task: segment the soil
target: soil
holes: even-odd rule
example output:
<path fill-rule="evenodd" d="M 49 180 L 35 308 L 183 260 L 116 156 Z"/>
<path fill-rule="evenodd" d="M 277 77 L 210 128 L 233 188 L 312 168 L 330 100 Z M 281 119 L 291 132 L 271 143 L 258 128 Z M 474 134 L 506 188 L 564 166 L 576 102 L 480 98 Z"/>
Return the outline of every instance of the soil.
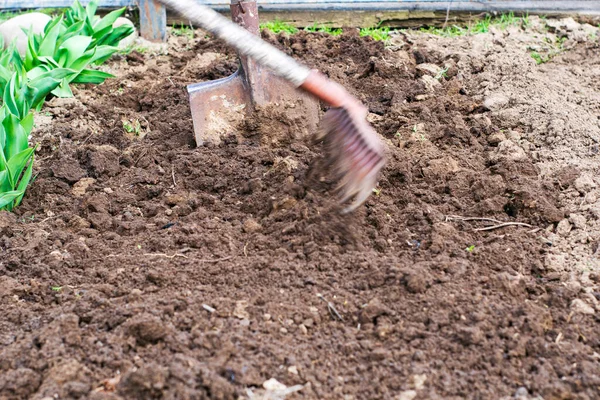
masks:
<path fill-rule="evenodd" d="M 0 213 L 0 399 L 190 399 L 285 398 L 328 399 L 595 399 L 600 391 L 600 267 L 597 256 L 600 239 L 600 198 L 598 156 L 600 133 L 600 51 L 595 28 L 571 20 L 547 21 L 532 18 L 532 25 L 461 38 L 442 38 L 413 32 L 398 33 L 386 47 L 349 29 L 341 36 L 302 32 L 293 36 L 264 34 L 266 39 L 341 83 L 369 106 L 369 119 L 386 143 L 389 158 L 376 192 L 359 211 L 342 217 L 334 195 L 335 183 L 323 170 L 319 145 L 295 138 L 294 125 L 280 114 L 260 113 L 244 122 L 218 145 L 195 146 L 185 84 L 229 76 L 237 67 L 235 53 L 198 32 L 195 38 L 172 37 L 167 52 L 133 52 L 107 64 L 117 78 L 96 87 L 78 87 L 75 100 L 53 99 L 38 116 L 36 178 L 16 214 Z M 566 38 L 562 52 L 545 64 L 537 65 L 530 51 L 543 51 L 560 36 Z"/>

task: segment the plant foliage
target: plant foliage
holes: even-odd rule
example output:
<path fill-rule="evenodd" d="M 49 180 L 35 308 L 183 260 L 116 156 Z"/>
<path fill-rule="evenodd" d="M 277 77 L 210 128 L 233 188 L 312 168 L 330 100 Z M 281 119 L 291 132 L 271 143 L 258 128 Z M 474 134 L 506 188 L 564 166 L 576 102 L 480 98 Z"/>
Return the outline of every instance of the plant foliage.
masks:
<path fill-rule="evenodd" d="M 40 110 L 47 96 L 51 94 L 60 97 L 73 97 L 70 84 L 75 83 L 89 83 L 98 84 L 113 76 L 105 72 L 92 69 L 90 65 L 99 65 L 116 52 L 118 43 L 134 31 L 130 26 L 113 27 L 114 21 L 122 15 L 125 9 L 114 11 L 102 18 L 95 15 L 98 4 L 96 0 L 92 0 L 85 9 L 78 0 L 64 13 L 53 18 L 41 34 L 34 34 L 32 30 L 28 31 L 28 47 L 23 60 L 12 43 L 0 55 L 0 93 L 2 101 L 0 108 L 0 210 L 12 211 L 21 201 L 32 176 L 35 147 L 29 146 L 29 137 L 34 125 L 34 111 Z"/>

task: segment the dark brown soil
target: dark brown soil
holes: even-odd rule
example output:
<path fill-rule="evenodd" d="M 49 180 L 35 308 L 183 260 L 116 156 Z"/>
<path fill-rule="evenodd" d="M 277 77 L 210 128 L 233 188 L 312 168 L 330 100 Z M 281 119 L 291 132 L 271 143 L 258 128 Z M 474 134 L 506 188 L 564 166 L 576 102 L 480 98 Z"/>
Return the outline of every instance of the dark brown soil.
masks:
<path fill-rule="evenodd" d="M 539 179 L 540 170 L 530 160 L 498 156 L 490 136 L 500 131 L 481 104 L 470 97 L 464 83 L 451 73 L 433 93 L 420 79 L 417 62 L 445 62 L 408 44 L 390 48 L 348 31 L 341 37 L 302 33 L 293 37 L 268 35 L 270 40 L 342 83 L 368 104 L 374 126 L 387 139 L 389 159 L 376 194 L 356 214 L 340 217 L 329 178 L 321 174 L 320 148 L 293 140 L 266 147 L 262 139 L 286 129 L 256 118 L 240 127 L 245 141 L 233 135 L 221 145 L 195 148 L 185 84 L 229 75 L 236 67 L 234 54 L 218 43 L 199 39 L 166 55 L 134 54 L 112 64 L 119 77 L 97 87 L 79 89 L 76 102 L 51 102 L 45 111 L 53 120 L 39 127 L 38 175 L 16 215 L 0 214 L 0 399 L 50 398 L 127 399 L 237 399 L 272 377 L 288 386 L 305 385 L 294 397 L 312 399 L 414 399 L 488 399 L 527 393 L 547 399 L 597 399 L 600 388 L 598 317 L 571 310 L 580 288 L 545 270 L 544 259 L 550 244 L 529 228 L 513 226 L 489 231 L 473 231 L 487 223 L 461 220 L 452 216 L 492 218 L 544 228 L 565 218 L 556 201 L 562 186 Z M 141 137 L 132 137 L 123 130 L 123 119 L 141 121 Z M 219 57 L 204 66 L 196 55 L 215 52 Z"/>

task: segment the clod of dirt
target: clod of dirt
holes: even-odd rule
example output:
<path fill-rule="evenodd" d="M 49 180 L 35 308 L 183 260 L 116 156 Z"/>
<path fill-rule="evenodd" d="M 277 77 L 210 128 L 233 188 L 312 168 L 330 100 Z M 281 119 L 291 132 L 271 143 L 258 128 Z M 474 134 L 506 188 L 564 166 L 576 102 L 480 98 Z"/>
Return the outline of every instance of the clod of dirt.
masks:
<path fill-rule="evenodd" d="M 474 327 L 463 327 L 458 330 L 457 334 L 457 338 L 459 342 L 466 346 L 475 345 L 480 343 L 484 339 L 484 335 L 480 328 Z"/>
<path fill-rule="evenodd" d="M 119 173 L 120 169 L 119 160 L 119 150 L 109 145 L 103 145 L 101 146 L 90 146 L 86 152 L 84 159 L 89 169 L 90 173 L 93 177 L 97 178 L 103 175 L 106 175 L 110 177 L 115 176 Z"/>
<path fill-rule="evenodd" d="M 572 227 L 568 220 L 564 219 L 565 220 L 560 221 L 557 226 L 556 229 L 556 233 L 561 236 L 564 237 L 568 236 L 571 231 Z"/>
<path fill-rule="evenodd" d="M 5 211 L 0 211 L 0 234 L 7 234 L 9 229 L 15 226 L 17 220 L 15 214 Z"/>
<path fill-rule="evenodd" d="M 143 314 L 133 318 L 130 322 L 127 323 L 128 328 L 127 330 L 129 334 L 135 338 L 138 345 L 154 344 L 163 339 L 167 336 L 168 330 L 162 321 L 157 317 L 147 314 Z"/>
<path fill-rule="evenodd" d="M 587 220 L 586 219 L 583 215 L 579 214 L 571 214 L 569 217 L 569 221 L 572 225 L 574 227 L 577 229 L 585 229 L 587 224 Z"/>
<path fill-rule="evenodd" d="M 443 70 L 442 68 L 435 64 L 423 63 L 424 64 L 419 64 L 416 66 L 416 70 L 420 76 L 427 75 L 434 77 L 440 76 Z"/>
<path fill-rule="evenodd" d="M 24 398 L 31 398 L 31 395 L 35 393 L 41 384 L 42 379 L 41 375 L 28 368 L 20 368 L 16 369 L 12 369 L 8 371 L 3 371 L 0 375 L 0 392 L 9 396 L 7 398 L 23 399 Z"/>
<path fill-rule="evenodd" d="M 521 146 L 519 146 L 512 141 L 508 139 L 499 143 L 497 148 L 493 151 L 489 153 L 489 161 L 494 164 L 504 161 L 524 161 L 527 159 L 527 155 Z"/>
<path fill-rule="evenodd" d="M 63 157 L 63 158 L 54 163 L 50 168 L 55 177 L 63 179 L 72 184 L 78 181 L 83 178 L 87 175 L 85 170 L 80 166 L 78 161 L 70 157 Z"/>
<path fill-rule="evenodd" d="M 369 323 L 374 323 L 378 316 L 386 315 L 390 313 L 390 309 L 383 304 L 378 298 L 373 298 L 361 311 L 359 317 L 359 321 L 364 324 Z"/>
<path fill-rule="evenodd" d="M 255 219 L 251 218 L 250 218 L 243 222 L 243 231 L 246 233 L 254 233 L 259 231 L 263 228 L 262 227 Z"/>
<path fill-rule="evenodd" d="M 507 139 L 505 134 L 503 132 L 499 131 L 493 133 L 489 135 L 487 139 L 488 143 L 492 146 L 496 146 Z"/>
<path fill-rule="evenodd" d="M 571 304 L 571 307 L 574 312 L 584 314 L 591 315 L 595 314 L 595 312 L 594 308 L 583 301 L 584 300 L 578 299 L 574 299 Z"/>
<path fill-rule="evenodd" d="M 167 384 L 168 374 L 168 370 L 153 363 L 127 373 L 122 377 L 117 387 L 118 393 L 132 399 L 139 399 L 162 398 L 162 393 Z"/>
<path fill-rule="evenodd" d="M 596 188 L 597 186 L 592 177 L 586 174 L 580 176 L 576 179 L 574 183 L 574 187 L 580 192 L 578 193 L 584 194 Z"/>
<path fill-rule="evenodd" d="M 509 104 L 510 99 L 505 95 L 501 93 L 496 93 L 490 95 L 484 100 L 483 105 L 486 109 L 493 111 L 499 110 L 505 107 Z"/>
<path fill-rule="evenodd" d="M 88 188 L 96 182 L 96 180 L 92 178 L 83 178 L 73 185 L 73 187 L 72 192 L 75 197 L 83 197 L 86 192 Z"/>
<path fill-rule="evenodd" d="M 563 168 L 562 168 L 555 173 L 554 176 L 558 184 L 561 188 L 565 189 L 574 184 L 577 179 L 580 175 L 580 171 L 576 167 L 572 166 L 568 166 Z"/>
<path fill-rule="evenodd" d="M 404 279 L 406 286 L 409 292 L 417 294 L 420 293 L 424 293 L 427 289 L 429 283 L 427 275 L 424 271 L 415 271 L 405 275 Z"/>

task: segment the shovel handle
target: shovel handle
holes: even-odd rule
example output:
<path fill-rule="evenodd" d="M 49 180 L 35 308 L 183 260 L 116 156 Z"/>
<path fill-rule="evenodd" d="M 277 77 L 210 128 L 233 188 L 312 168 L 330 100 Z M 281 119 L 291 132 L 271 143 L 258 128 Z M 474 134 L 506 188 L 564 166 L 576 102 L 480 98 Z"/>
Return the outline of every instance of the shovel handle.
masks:
<path fill-rule="evenodd" d="M 200 4 L 193 0 L 158 0 L 162 3 L 203 29 L 208 31 L 234 48 L 242 55 L 249 57 L 271 70 L 277 75 L 288 81 L 297 87 L 301 86 L 310 73 L 309 69 L 253 34 L 222 16 L 210 8 Z"/>
<path fill-rule="evenodd" d="M 366 109 L 362 104 L 346 91 L 344 87 L 330 80 L 324 75 L 315 70 L 312 71 L 292 58 L 245 29 L 227 19 L 208 7 L 200 4 L 193 0 L 158 0 L 163 4 L 184 16 L 195 24 L 208 31 L 234 48 L 242 55 L 252 58 L 258 63 L 270 69 L 277 75 L 288 81 L 295 86 L 304 90 L 332 107 L 343 107 L 349 109 L 354 108 L 356 112 L 366 115 Z"/>

